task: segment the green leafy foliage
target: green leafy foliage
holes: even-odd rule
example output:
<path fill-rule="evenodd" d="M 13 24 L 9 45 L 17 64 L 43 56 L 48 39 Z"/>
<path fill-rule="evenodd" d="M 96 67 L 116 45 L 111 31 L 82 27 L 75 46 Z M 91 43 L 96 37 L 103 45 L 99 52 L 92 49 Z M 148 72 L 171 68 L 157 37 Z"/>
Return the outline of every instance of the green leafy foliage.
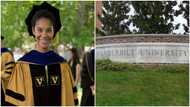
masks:
<path fill-rule="evenodd" d="M 109 60 L 97 60 L 96 63 L 96 67 L 97 71 L 111 71 L 118 72 L 122 71 L 120 72 L 126 71 L 124 72 L 131 71 L 135 72 L 142 71 L 147 71 L 149 70 L 159 72 L 170 72 L 174 73 L 179 72 L 187 72 L 189 67 L 188 65 L 184 64 L 134 64 L 126 63 L 112 62 L 112 61 L 108 59 Z"/>
<path fill-rule="evenodd" d="M 97 29 L 97 31 L 98 35 L 103 36 L 109 35 L 128 34 L 169 34 L 173 33 L 174 30 L 178 29 L 181 24 L 179 21 L 179 23 L 174 25 L 173 23 L 174 19 L 174 16 L 184 15 L 183 16 L 187 21 L 187 25 L 183 24 L 184 30 L 185 30 L 184 34 L 190 33 L 189 32 L 189 1 L 186 1 L 180 2 L 180 5 L 177 5 L 177 1 L 116 1 L 103 1 L 102 4 L 103 4 L 102 11 L 102 16 L 98 16 L 101 21 L 103 26 L 101 29 Z M 134 11 L 134 14 L 129 14 L 132 8 L 129 7 L 133 7 Z M 175 10 L 174 8 L 175 6 L 179 6 L 179 10 Z M 137 28 L 138 29 L 130 29 L 131 26 L 133 26 Z"/>
<path fill-rule="evenodd" d="M 103 27 L 102 29 L 107 32 L 106 33 L 105 35 L 118 34 L 126 33 L 130 32 L 128 27 L 126 26 L 129 25 L 129 22 L 123 22 L 122 26 L 121 24 L 120 26 L 121 21 L 125 20 L 123 19 L 128 19 L 129 17 L 130 16 L 126 14 L 130 11 L 129 5 L 128 7 L 129 4 L 125 1 L 113 2 L 115 1 L 103 1 L 105 2 L 101 2 L 103 3 L 103 7 L 104 9 L 102 10 L 103 16 L 101 17 L 99 17 L 104 26 Z"/>
<path fill-rule="evenodd" d="M 150 34 L 161 34 L 159 33 L 166 34 L 171 33 L 174 28 L 173 27 L 172 21 L 174 21 L 174 14 L 173 16 L 174 10 L 172 9 L 176 4 L 177 6 L 177 2 L 175 1 L 158 1 L 150 2 L 146 1 L 142 2 L 137 2 L 137 1 L 135 2 L 131 2 L 135 10 L 136 14 L 133 16 L 132 17 L 132 21 L 136 27 L 140 29 L 139 30 L 137 33 Z"/>

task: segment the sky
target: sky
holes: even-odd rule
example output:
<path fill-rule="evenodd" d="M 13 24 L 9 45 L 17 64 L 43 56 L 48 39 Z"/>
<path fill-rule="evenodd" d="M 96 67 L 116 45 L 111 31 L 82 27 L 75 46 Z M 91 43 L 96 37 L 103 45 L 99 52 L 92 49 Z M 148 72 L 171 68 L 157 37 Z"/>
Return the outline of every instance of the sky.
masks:
<path fill-rule="evenodd" d="M 187 21 L 186 21 L 184 17 L 183 19 L 183 15 L 180 15 L 177 17 L 174 16 L 174 20 L 173 24 L 177 25 L 175 24 L 180 23 L 182 24 L 179 26 L 179 29 L 172 31 L 175 33 L 179 33 L 183 34 L 185 32 L 182 25 L 183 24 L 187 25 Z M 179 10 L 179 7 L 178 7 L 180 3 L 180 1 L 177 1 L 178 4 L 176 6 L 175 5 L 173 9 L 178 10 Z"/>

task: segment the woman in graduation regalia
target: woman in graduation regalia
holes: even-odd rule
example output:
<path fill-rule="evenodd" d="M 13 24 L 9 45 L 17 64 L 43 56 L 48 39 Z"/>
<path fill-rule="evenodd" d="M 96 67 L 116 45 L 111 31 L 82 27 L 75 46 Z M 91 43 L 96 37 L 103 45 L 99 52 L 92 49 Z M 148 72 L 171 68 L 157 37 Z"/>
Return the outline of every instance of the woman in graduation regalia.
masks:
<path fill-rule="evenodd" d="M 72 48 L 70 49 L 71 55 L 71 57 L 68 62 L 71 68 L 72 73 L 74 80 L 75 87 L 76 86 L 77 86 L 80 80 L 80 62 L 77 50 L 77 48 Z"/>
<path fill-rule="evenodd" d="M 17 62 L 15 67 L 12 73 L 6 92 L 6 96 L 5 98 L 8 103 L 15 105 L 41 105 L 48 106 L 52 105 L 55 106 L 68 105 L 72 106 L 73 105 L 77 105 L 78 101 L 77 98 L 76 87 L 74 87 L 74 83 L 71 71 L 69 66 L 63 58 L 54 52 L 49 50 L 49 46 L 52 40 L 61 27 L 60 17 L 59 14 L 59 10 L 58 10 L 45 2 L 38 6 L 35 5 L 31 11 L 26 19 L 26 22 L 28 29 L 30 35 L 34 36 L 36 43 L 36 48 L 25 55 Z"/>
<path fill-rule="evenodd" d="M 95 51 L 93 48 L 91 51 L 86 53 L 83 59 L 82 67 L 81 78 L 81 83 L 82 91 L 81 106 L 94 106 L 94 100 L 95 90 L 94 75 L 94 67 L 95 67 L 94 65 L 95 61 L 94 63 L 95 59 L 94 61 L 95 56 L 94 55 Z"/>

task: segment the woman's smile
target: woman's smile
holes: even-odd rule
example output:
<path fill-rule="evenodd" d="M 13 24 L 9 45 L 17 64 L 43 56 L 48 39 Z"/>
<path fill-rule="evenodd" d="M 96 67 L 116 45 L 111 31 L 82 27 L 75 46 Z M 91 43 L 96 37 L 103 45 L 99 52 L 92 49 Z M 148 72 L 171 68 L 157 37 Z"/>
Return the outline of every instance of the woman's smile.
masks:
<path fill-rule="evenodd" d="M 51 42 L 51 39 L 47 37 L 43 37 L 45 38 L 41 38 L 37 41 L 39 41 L 39 45 L 43 47 L 41 48 L 48 48 Z"/>
<path fill-rule="evenodd" d="M 41 43 L 46 44 L 50 44 L 51 39 L 47 38 L 41 38 L 40 41 Z"/>

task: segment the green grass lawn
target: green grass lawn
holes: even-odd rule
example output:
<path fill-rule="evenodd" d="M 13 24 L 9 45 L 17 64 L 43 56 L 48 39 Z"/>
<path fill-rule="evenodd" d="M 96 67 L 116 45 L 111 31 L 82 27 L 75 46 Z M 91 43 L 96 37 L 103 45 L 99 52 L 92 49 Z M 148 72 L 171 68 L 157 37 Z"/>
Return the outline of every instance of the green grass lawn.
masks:
<path fill-rule="evenodd" d="M 101 105 L 111 105 L 115 106 L 120 105 L 127 105 L 131 106 L 135 105 L 139 106 L 142 105 L 146 106 L 153 105 L 163 106 L 174 105 L 179 105 L 184 106 L 189 104 L 189 96 L 188 75 L 189 77 L 188 70 L 188 66 L 181 66 L 172 68 L 172 66 L 167 67 L 147 68 L 138 67 L 133 71 L 132 67 L 130 70 L 129 70 L 117 72 L 109 70 L 98 70 L 96 73 L 96 86 L 97 84 L 96 93 L 96 105 L 100 106 Z M 173 72 L 171 71 L 175 69 L 179 69 L 186 70 L 186 72 Z M 162 71 L 164 70 L 168 70 L 166 72 Z"/>

